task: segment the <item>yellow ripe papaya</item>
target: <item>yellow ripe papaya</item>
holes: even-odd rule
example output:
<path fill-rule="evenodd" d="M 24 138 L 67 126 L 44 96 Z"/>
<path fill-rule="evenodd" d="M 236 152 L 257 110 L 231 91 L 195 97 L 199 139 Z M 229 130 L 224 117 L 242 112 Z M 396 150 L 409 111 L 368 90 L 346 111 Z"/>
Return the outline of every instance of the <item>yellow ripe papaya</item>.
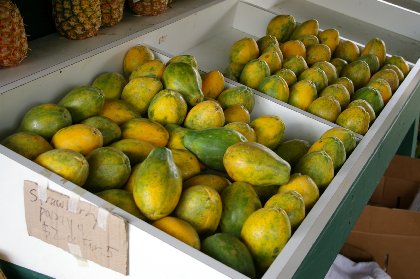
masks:
<path fill-rule="evenodd" d="M 257 89 L 262 80 L 266 77 L 270 75 L 270 69 L 266 61 L 263 60 L 258 58 L 250 61 L 245 65 L 243 69 L 239 78 L 240 83 L 241 83 L 254 89 Z"/>
<path fill-rule="evenodd" d="M 157 220 L 170 214 L 176 207 L 180 198 L 182 189 L 182 176 L 174 161 L 172 153 L 170 150 L 164 147 L 156 147 L 142 163 L 136 173 L 136 176 L 132 178 L 134 183 L 133 192 L 134 200 L 141 211 L 149 220 Z"/>
<path fill-rule="evenodd" d="M 61 176 L 65 179 L 74 183 L 77 185 L 82 186 L 84 185 L 88 176 L 89 170 L 89 164 L 85 157 L 81 154 L 75 151 L 67 149 L 52 149 L 43 153 L 36 157 L 34 161 L 40 165 L 57 174 Z"/>
<path fill-rule="evenodd" d="M 223 157 L 223 164 L 229 176 L 235 181 L 247 182 L 255 186 L 259 186 L 280 185 L 288 182 L 290 175 L 291 168 L 290 165 L 273 151 L 264 145 L 254 142 L 239 142 L 228 147 Z"/>
<path fill-rule="evenodd" d="M 255 59 L 259 56 L 259 52 L 258 45 L 254 38 L 246 37 L 235 42 L 231 47 L 229 51 L 229 58 L 230 62 L 241 64 L 245 64 L 251 60 Z"/>

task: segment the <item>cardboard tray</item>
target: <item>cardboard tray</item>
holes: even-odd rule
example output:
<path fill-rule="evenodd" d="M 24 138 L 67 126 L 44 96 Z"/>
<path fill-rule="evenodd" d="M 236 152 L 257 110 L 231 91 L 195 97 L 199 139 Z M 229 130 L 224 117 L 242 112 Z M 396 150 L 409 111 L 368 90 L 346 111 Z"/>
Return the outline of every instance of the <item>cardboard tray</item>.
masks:
<path fill-rule="evenodd" d="M 0 191 L 0 216 L 6 227 L 0 231 L 0 257 L 14 263 L 53 277 L 72 278 L 102 277 L 107 278 L 127 278 L 122 275 L 91 262 L 80 261 L 70 254 L 27 235 L 24 213 L 23 194 L 23 180 L 31 180 L 66 195 L 80 196 L 81 200 L 106 208 L 128 220 L 129 244 L 129 278 L 245 278 L 241 274 L 125 212 L 108 204 L 94 195 L 71 183 L 63 181 L 60 177 L 0 145 L 0 175 L 4 179 Z M 196 55 L 201 69 L 205 71 L 215 68 L 222 70 L 227 58 L 223 56 L 233 40 L 250 33 L 255 36 L 260 36 L 266 23 L 275 14 L 258 7 L 234 0 L 212 2 L 191 15 L 170 20 L 167 24 L 138 37 L 133 36 L 83 56 L 76 62 L 63 66 L 51 67 L 43 77 L 27 78 L 8 86 L 8 90 L 0 92 L 0 138 L 10 134 L 17 126 L 24 112 L 34 105 L 46 102 L 54 102 L 75 86 L 90 83 L 96 75 L 106 71 L 121 71 L 123 55 L 128 48 L 137 44 L 146 44 L 157 49 L 157 56 L 164 60 L 174 54 L 185 53 Z M 364 167 L 410 97 L 420 79 L 418 62 L 365 136 L 361 137 L 358 145 L 319 200 L 289 241 L 263 278 L 291 278 L 313 245 Z M 298 137 L 313 141 L 329 128 L 335 125 L 259 93 L 255 91 L 257 103 L 252 116 L 271 113 L 281 116 L 286 123 L 286 138 Z M 254 15 L 252 25 L 243 12 Z M 227 86 L 236 86 L 236 83 L 228 81 Z"/>

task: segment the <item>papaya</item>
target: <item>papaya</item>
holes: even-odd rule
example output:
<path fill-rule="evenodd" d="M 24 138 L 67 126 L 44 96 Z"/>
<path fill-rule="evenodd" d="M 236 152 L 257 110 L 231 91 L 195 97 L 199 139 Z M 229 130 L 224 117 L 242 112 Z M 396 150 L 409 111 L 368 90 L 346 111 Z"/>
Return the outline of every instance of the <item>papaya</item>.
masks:
<path fill-rule="evenodd" d="M 222 232 L 229 233 L 238 237 L 240 237 L 241 230 L 244 222 L 252 213 L 262 207 L 260 200 L 252 185 L 245 182 L 234 182 L 226 187 L 221 193 L 223 208 L 220 223 L 220 229 Z"/>
<path fill-rule="evenodd" d="M 300 158 L 301 157 L 309 151 L 310 144 L 308 141 L 301 139 L 291 139 L 280 143 L 280 145 L 274 150 L 279 156 L 285 160 L 292 166 L 294 166 Z"/>
<path fill-rule="evenodd" d="M 127 138 L 128 139 L 121 139 L 111 144 L 110 146 L 115 148 L 121 151 L 129 158 L 131 166 L 133 166 L 145 160 L 150 153 L 154 148 L 152 144 L 148 142 L 143 140 Z"/>
<path fill-rule="evenodd" d="M 163 89 L 163 84 L 159 78 L 151 77 L 138 77 L 130 80 L 124 88 L 121 95 L 121 100 L 123 100 L 130 104 L 135 110 L 138 113 L 144 116 L 147 115 L 148 108 L 151 101 L 156 94 Z"/>
<path fill-rule="evenodd" d="M 275 36 L 279 43 L 285 42 L 285 41 L 289 40 L 290 37 L 294 30 L 296 26 L 296 21 L 293 15 L 278 15 L 273 18 L 270 21 L 267 26 L 266 30 L 266 34 Z"/>
<path fill-rule="evenodd" d="M 219 102 L 223 109 L 225 109 L 231 106 L 239 104 L 244 106 L 251 114 L 255 104 L 255 98 L 253 93 L 251 89 L 246 86 L 241 85 L 239 86 L 231 87 L 226 89 L 218 96 L 217 101 Z"/>
<path fill-rule="evenodd" d="M 196 105 L 189 110 L 185 118 L 184 125 L 187 128 L 197 130 L 211 128 L 222 127 L 225 123 L 225 118 L 223 110 L 219 103 L 215 100 L 212 99 L 208 99 Z"/>
<path fill-rule="evenodd" d="M 150 50 L 147 46 L 141 45 L 136 45 L 134 46 L 129 48 L 125 54 L 123 60 L 123 70 L 125 75 L 129 76 L 137 67 L 141 65 L 147 61 L 152 60 L 155 58 L 154 54 L 151 49 Z"/>
<path fill-rule="evenodd" d="M 241 238 L 250 251 L 256 264 L 257 269 L 262 274 L 268 269 L 275 259 L 280 253 L 290 238 L 291 236 L 291 225 L 287 214 L 282 208 L 261 208 L 251 214 L 246 220 L 241 231 Z"/>
<path fill-rule="evenodd" d="M 152 225 L 183 242 L 191 246 L 196 249 L 200 250 L 201 245 L 199 236 L 197 232 L 192 225 L 182 219 L 171 216 L 167 216 L 153 222 Z"/>
<path fill-rule="evenodd" d="M 102 90 L 105 99 L 119 99 L 121 95 L 123 89 L 127 83 L 125 77 L 121 74 L 117 72 L 106 72 L 97 76 L 92 83 L 92 86 L 96 87 Z"/>
<path fill-rule="evenodd" d="M 344 163 L 346 159 L 346 152 L 344 144 L 341 140 L 334 136 L 330 136 L 332 137 L 324 137 L 319 139 L 312 144 L 308 151 L 308 153 L 315 151 L 323 150 L 324 151 L 330 156 L 333 162 L 334 168 L 336 170 L 340 168 Z"/>
<path fill-rule="evenodd" d="M 264 204 L 264 208 L 280 208 L 284 210 L 287 214 L 289 218 L 290 223 L 292 230 L 296 230 L 305 217 L 306 215 L 305 207 L 305 203 L 302 195 L 298 192 L 294 190 L 290 190 L 288 191 L 280 192 L 274 195 Z"/>
<path fill-rule="evenodd" d="M 176 165 L 179 169 L 183 180 L 186 180 L 194 176 L 199 174 L 201 170 L 199 161 L 197 157 L 191 152 L 187 150 L 181 149 L 173 149 L 171 150 L 173 157 L 174 161 Z"/>
<path fill-rule="evenodd" d="M 119 126 L 113 121 L 107 117 L 96 115 L 98 116 L 93 116 L 82 121 L 81 124 L 84 124 L 92 126 L 98 129 L 101 133 L 103 137 L 103 145 L 105 146 L 117 140 L 121 137 L 121 130 Z"/>
<path fill-rule="evenodd" d="M 242 241 L 237 237 L 227 233 L 216 233 L 216 234 L 209 236 L 203 240 L 202 249 L 204 253 L 234 269 L 250 278 L 256 278 L 255 266 L 253 261 L 252 256 L 248 249 Z"/>
<path fill-rule="evenodd" d="M 369 65 L 364 61 L 362 60 L 357 60 L 350 63 L 344 67 L 341 73 L 341 76 L 349 78 L 353 83 L 353 85 L 356 90 L 364 86 L 369 82 L 370 78 L 371 78 Z"/>
<path fill-rule="evenodd" d="M 113 147 L 106 146 L 98 148 L 92 151 L 86 158 L 89 164 L 89 173 L 85 187 L 90 191 L 97 192 L 109 189 L 121 188 L 127 181 L 131 172 L 131 167 L 129 159 L 123 152 Z"/>
<path fill-rule="evenodd" d="M 105 100 L 105 98 L 102 90 L 96 87 L 92 86 L 79 86 L 69 91 L 58 103 L 58 104 L 67 108 L 72 116 L 73 123 L 77 123 L 85 119 L 98 114 L 102 110 Z"/>
<path fill-rule="evenodd" d="M 275 75 L 270 75 L 272 76 L 265 77 L 261 82 L 258 88 L 259 91 L 268 95 L 274 98 L 284 102 L 288 102 L 289 96 L 289 88 L 287 83 L 282 77 Z"/>
<path fill-rule="evenodd" d="M 257 40 L 258 49 L 259 49 L 261 55 L 270 45 L 272 45 L 273 44 L 279 46 L 279 43 L 276 37 L 272 35 L 265 35 Z"/>
<path fill-rule="evenodd" d="M 294 172 L 299 173 L 310 176 L 316 184 L 320 190 L 324 190 L 327 187 L 334 177 L 334 165 L 333 161 L 329 155 L 325 151 L 321 150 L 319 151 L 315 151 L 308 153 L 301 157 L 294 169 Z"/>
<path fill-rule="evenodd" d="M 251 60 L 256 59 L 259 55 L 259 51 L 257 42 L 253 38 L 249 37 L 245 37 L 237 41 L 230 47 L 229 54 L 229 61 L 232 63 L 245 64 Z"/>
<path fill-rule="evenodd" d="M 381 39 L 376 37 L 371 39 L 370 39 L 364 47 L 362 51 L 361 50 L 361 55 L 373 54 L 377 56 L 379 61 L 379 64 L 382 66 L 384 64 L 386 57 L 386 47 L 385 42 Z"/>
<path fill-rule="evenodd" d="M 247 182 L 255 186 L 259 186 L 280 185 L 288 182 L 290 175 L 291 168 L 290 165 L 273 151 L 264 145 L 254 142 L 239 142 L 228 147 L 223 157 L 223 164 L 229 176 L 235 181 L 240 181 Z"/>
<path fill-rule="evenodd" d="M 266 61 L 263 60 L 258 58 L 259 59 L 254 59 L 248 62 L 244 67 L 240 75 L 239 79 L 240 83 L 241 83 L 254 89 L 257 89 L 262 80 L 266 77 L 270 75 L 270 69 Z"/>
<path fill-rule="evenodd" d="M 374 111 L 376 116 L 379 114 L 382 109 L 383 109 L 384 105 L 383 99 L 380 93 L 376 88 L 366 86 L 356 90 L 352 96 L 353 101 L 354 100 L 359 99 L 363 99 L 367 101 L 372 107 Z"/>
<path fill-rule="evenodd" d="M 99 192 L 95 193 L 97 196 L 122 209 L 135 216 L 143 220 L 146 220 L 145 216 L 140 211 L 135 203 L 132 193 L 126 190 L 122 189 L 109 189 Z"/>
<path fill-rule="evenodd" d="M 250 123 L 250 115 L 247 109 L 242 105 L 237 104 L 239 105 L 234 105 L 224 110 L 225 121 L 225 125 L 228 123 L 237 122 Z"/>
<path fill-rule="evenodd" d="M 218 192 L 221 193 L 225 188 L 231 184 L 231 183 L 228 178 L 227 179 L 224 175 L 213 173 L 200 173 L 188 179 L 183 182 L 183 189 L 186 189 L 193 186 L 198 185 L 205 185 L 209 186 L 213 188 Z"/>
<path fill-rule="evenodd" d="M 178 92 L 182 94 L 186 101 L 190 106 L 194 106 L 203 100 L 204 96 L 202 89 L 202 82 L 201 77 L 197 69 L 189 64 L 181 62 L 176 62 L 168 64 L 165 69 L 162 77 L 163 83 L 166 89 L 171 89 Z"/>
<path fill-rule="evenodd" d="M 202 185 L 195 185 L 183 191 L 174 212 L 175 216 L 188 222 L 195 228 L 199 235 L 205 236 L 215 232 L 219 224 L 222 211 L 222 203 L 221 198 L 218 192 L 210 186 Z"/>
<path fill-rule="evenodd" d="M 303 198 L 305 206 L 305 214 L 307 214 L 317 201 L 319 198 L 319 190 L 316 184 L 310 176 L 299 173 L 292 174 L 288 183 L 283 185 L 278 188 L 278 193 L 282 193 L 290 191 L 295 191 L 299 193 Z"/>
<path fill-rule="evenodd" d="M 329 129 L 322 134 L 320 138 L 330 137 L 332 136 L 336 137 L 342 141 L 344 145 L 346 152 L 346 154 L 350 154 L 353 151 L 357 144 L 355 133 L 348 129 L 341 127 L 335 127 Z"/>
<path fill-rule="evenodd" d="M 154 96 L 149 105 L 147 113 L 150 120 L 155 121 L 163 125 L 171 123 L 181 125 L 182 124 L 187 114 L 187 104 L 185 100 L 181 94 L 177 92 L 172 90 L 164 89 L 159 92 Z"/>
<path fill-rule="evenodd" d="M 165 128 L 165 127 L 157 122 L 150 120 L 147 118 L 133 118 L 128 121 L 121 126 L 122 138 L 128 138 L 137 139 L 149 142 L 155 146 L 164 147 L 167 143 L 169 139 L 169 132 Z"/>
<path fill-rule="evenodd" d="M 183 144 L 182 140 L 186 133 L 186 132 L 190 130 L 191 129 L 175 124 L 167 124 L 163 127 L 165 127 L 169 134 L 169 138 L 166 147 L 170 148 L 171 149 L 186 149 L 186 148 Z"/>
<path fill-rule="evenodd" d="M 83 186 L 85 183 L 88 176 L 89 170 L 89 164 L 85 157 L 81 154 L 75 151 L 66 149 L 53 149 L 42 153 L 33 160 L 40 165 L 53 172 L 61 176 L 66 180 L 70 181 L 79 186 Z"/>
<path fill-rule="evenodd" d="M 401 70 L 405 78 L 409 72 L 410 70 L 410 67 L 408 63 L 405 59 L 404 57 L 397 55 L 392 55 L 391 57 L 387 57 L 385 60 L 384 65 L 390 64 L 395 65 Z"/>
<path fill-rule="evenodd" d="M 297 39 L 302 36 L 305 35 L 312 35 L 316 36 L 318 35 L 319 27 L 319 22 L 315 19 L 310 19 L 304 22 L 303 22 L 297 26 L 296 27 L 293 31 L 290 37 L 291 40 Z"/>
<path fill-rule="evenodd" d="M 106 117 L 110 119 L 118 125 L 121 125 L 133 118 L 139 117 L 140 115 L 133 106 L 129 103 L 123 100 L 119 99 L 115 100 L 113 99 L 109 99 L 105 101 L 105 102 L 101 112 L 100 111 L 99 116 L 101 116 Z"/>
<path fill-rule="evenodd" d="M 183 139 L 183 143 L 186 148 L 198 157 L 200 161 L 204 163 L 208 167 L 217 170 L 224 170 L 223 160 L 223 156 L 227 148 L 232 145 L 239 142 L 244 142 L 247 140 L 243 135 L 236 131 L 228 128 L 220 127 L 216 128 L 211 128 L 200 130 L 193 130 L 187 131 Z"/>
<path fill-rule="evenodd" d="M 182 189 L 182 176 L 174 161 L 172 153 L 168 148 L 162 147 L 155 147 L 149 155 L 141 164 L 137 172 L 137 174 L 133 179 L 134 186 L 133 191 L 134 200 L 139 208 L 146 217 L 151 220 L 156 220 L 164 217 L 170 214 L 176 207 L 180 198 Z"/>
<path fill-rule="evenodd" d="M 229 128 L 235 130 L 239 132 L 249 141 L 255 142 L 256 140 L 256 133 L 254 129 L 250 126 L 250 124 L 243 122 L 232 122 L 227 124 L 223 127 Z"/>
<path fill-rule="evenodd" d="M 103 137 L 101 132 L 95 127 L 85 124 L 76 124 L 65 127 L 56 132 L 52 138 L 51 143 L 54 148 L 70 149 L 78 152 L 85 156 L 95 149 L 103 146 Z"/>
<path fill-rule="evenodd" d="M 41 136 L 47 140 L 50 140 L 55 133 L 62 128 L 63 128 L 72 124 L 72 117 L 69 111 L 64 107 L 60 105 L 54 104 L 42 104 L 31 108 L 30 110 L 25 113 L 20 123 L 19 130 L 23 132 L 31 132 L 37 134 Z"/>
<path fill-rule="evenodd" d="M 280 116 L 274 115 L 260 115 L 252 120 L 250 124 L 255 131 L 256 135 L 256 142 L 257 142 L 271 149 L 275 149 L 279 145 L 283 139 L 286 127 L 285 123 Z"/>
<path fill-rule="evenodd" d="M 281 68 L 282 64 L 281 65 L 282 62 L 278 52 L 273 50 L 274 51 L 266 51 L 259 56 L 259 59 L 265 61 L 269 67 L 270 73 L 270 75 L 277 71 Z"/>
<path fill-rule="evenodd" d="M 187 54 L 181 54 L 179 55 L 178 55 L 171 57 L 167 63 L 167 65 L 173 63 L 177 62 L 181 62 L 189 64 L 193 67 L 197 69 L 198 69 L 198 62 L 195 56 Z"/>
<path fill-rule="evenodd" d="M 140 77 L 151 77 L 159 79 L 161 79 L 165 68 L 165 64 L 160 60 L 158 59 L 155 59 L 147 61 L 138 67 L 130 74 L 129 78 L 130 82 L 133 79 Z"/>
<path fill-rule="evenodd" d="M 17 132 L 8 136 L 1 141 L 1 144 L 19 154 L 25 157 L 30 160 L 34 160 L 38 156 L 43 153 L 54 148 L 48 143 L 48 141 L 41 136 L 31 132 Z"/>

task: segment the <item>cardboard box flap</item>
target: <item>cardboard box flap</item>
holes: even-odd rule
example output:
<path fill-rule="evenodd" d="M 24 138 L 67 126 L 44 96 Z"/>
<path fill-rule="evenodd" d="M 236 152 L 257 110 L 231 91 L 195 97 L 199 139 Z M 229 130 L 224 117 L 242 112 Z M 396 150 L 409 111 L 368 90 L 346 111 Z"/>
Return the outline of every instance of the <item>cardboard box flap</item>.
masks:
<path fill-rule="evenodd" d="M 419 183 L 420 185 L 420 159 L 415 159 L 410 157 L 404 156 L 396 155 L 392 160 L 384 175 L 386 177 L 391 177 L 403 179 Z"/>
<path fill-rule="evenodd" d="M 409 211 L 400 209 L 395 209 L 382 207 L 370 206 L 368 205 L 361 216 L 353 229 L 354 232 L 362 232 L 376 234 L 398 235 L 403 236 L 413 236 L 420 237 L 420 212 Z"/>
<path fill-rule="evenodd" d="M 374 205 L 395 208 L 408 209 L 420 188 L 420 183 L 403 178 L 387 176 L 383 177 L 375 190 L 370 199 L 369 204 Z"/>

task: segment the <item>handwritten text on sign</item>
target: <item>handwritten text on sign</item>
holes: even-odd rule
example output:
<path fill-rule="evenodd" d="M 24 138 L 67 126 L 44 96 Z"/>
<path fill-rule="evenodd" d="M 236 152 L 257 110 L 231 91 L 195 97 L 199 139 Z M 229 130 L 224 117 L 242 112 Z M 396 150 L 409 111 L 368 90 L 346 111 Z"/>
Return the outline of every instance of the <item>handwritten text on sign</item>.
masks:
<path fill-rule="evenodd" d="M 78 200 L 75 205 L 68 196 L 46 188 L 47 193 L 39 196 L 38 185 L 30 181 L 24 181 L 25 214 L 27 226 L 28 234 L 61 248 L 81 258 L 93 261 L 103 266 L 127 275 L 128 270 L 128 256 L 127 223 L 123 218 L 112 214 L 89 203 Z"/>

